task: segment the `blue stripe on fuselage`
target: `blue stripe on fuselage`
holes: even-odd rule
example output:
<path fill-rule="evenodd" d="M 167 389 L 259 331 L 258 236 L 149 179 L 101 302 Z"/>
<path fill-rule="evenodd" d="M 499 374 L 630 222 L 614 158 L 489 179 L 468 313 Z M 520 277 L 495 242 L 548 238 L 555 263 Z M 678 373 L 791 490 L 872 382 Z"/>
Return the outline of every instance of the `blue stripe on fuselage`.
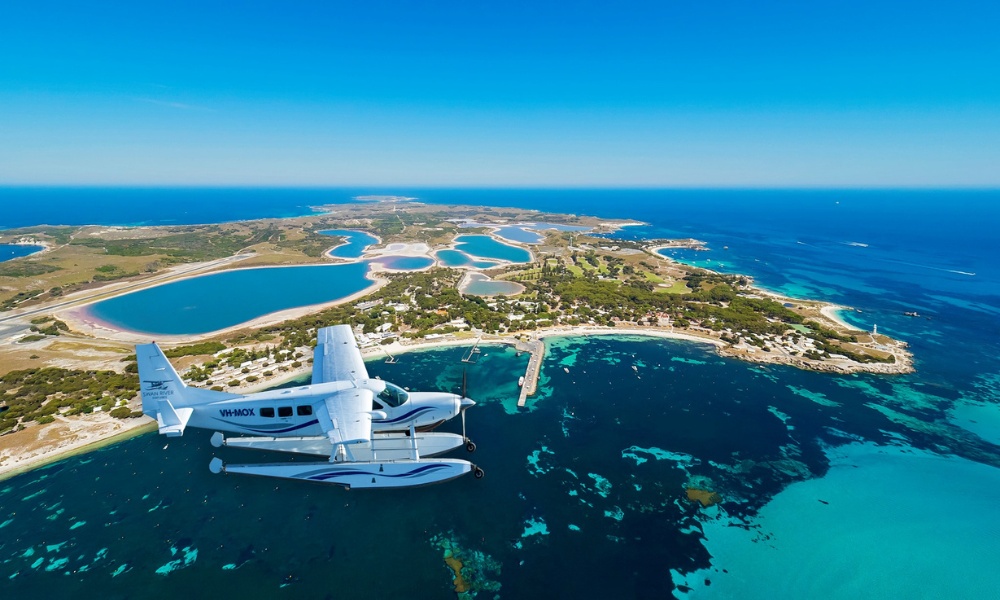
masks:
<path fill-rule="evenodd" d="M 431 471 L 437 471 L 448 466 L 439 463 L 438 464 L 424 465 L 405 473 L 395 474 L 375 473 L 371 471 L 357 470 L 352 471 L 342 470 L 319 474 L 310 477 L 307 479 L 322 481 L 342 476 L 365 475 L 392 478 L 406 478 L 419 476 Z"/>
<path fill-rule="evenodd" d="M 314 419 L 304 423 L 281 429 L 261 429 L 248 426 L 247 425 L 226 420 L 215 418 L 218 420 L 238 428 L 252 432 L 264 434 L 287 433 L 318 424 L 318 419 Z"/>
<path fill-rule="evenodd" d="M 413 417 L 426 411 L 434 410 L 432 409 L 434 408 L 425 406 L 414 409 L 402 415 L 392 419 L 382 420 L 373 420 L 373 424 L 393 424 L 401 421 L 408 420 Z"/>

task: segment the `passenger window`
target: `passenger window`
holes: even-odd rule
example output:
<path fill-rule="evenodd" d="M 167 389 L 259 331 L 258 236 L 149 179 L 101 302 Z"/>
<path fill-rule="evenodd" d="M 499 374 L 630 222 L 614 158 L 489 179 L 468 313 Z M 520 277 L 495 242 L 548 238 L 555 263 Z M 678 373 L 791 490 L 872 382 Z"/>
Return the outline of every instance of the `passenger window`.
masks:
<path fill-rule="evenodd" d="M 260 416 L 262 417 L 273 418 L 275 414 L 273 407 L 266 407 L 260 409 Z"/>
<path fill-rule="evenodd" d="M 288 406 L 284 407 L 278 407 L 278 417 L 288 417 L 292 416 L 292 407 Z"/>
<path fill-rule="evenodd" d="M 312 415 L 312 405 L 303 405 L 301 406 L 297 406 L 297 415 L 302 416 L 308 416 Z"/>

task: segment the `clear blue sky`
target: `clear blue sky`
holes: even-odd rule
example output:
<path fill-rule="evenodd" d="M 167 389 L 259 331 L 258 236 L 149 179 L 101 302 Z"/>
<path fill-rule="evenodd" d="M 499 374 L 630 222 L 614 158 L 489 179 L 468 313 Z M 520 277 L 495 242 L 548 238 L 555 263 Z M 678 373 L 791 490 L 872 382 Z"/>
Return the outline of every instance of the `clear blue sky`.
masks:
<path fill-rule="evenodd" d="M 231 2 L 220 8 L 209 2 L 54 2 L 30 0 L 0 6 L 0 184 L 618 186 L 1000 186 L 1000 2 L 802 2 L 469 2 Z"/>

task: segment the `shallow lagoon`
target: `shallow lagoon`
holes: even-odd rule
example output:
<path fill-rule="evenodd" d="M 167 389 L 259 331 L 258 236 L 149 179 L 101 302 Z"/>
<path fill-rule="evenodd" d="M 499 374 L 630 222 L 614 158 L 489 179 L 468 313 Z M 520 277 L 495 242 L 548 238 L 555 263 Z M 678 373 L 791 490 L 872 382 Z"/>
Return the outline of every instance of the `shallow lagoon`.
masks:
<path fill-rule="evenodd" d="M 433 265 L 434 261 L 432 258 L 424 256 L 399 256 L 391 255 L 389 256 L 381 256 L 370 259 L 368 262 L 381 264 L 385 269 L 408 271 L 424 269 Z"/>
<path fill-rule="evenodd" d="M 520 284 L 504 281 L 494 281 L 487 276 L 479 273 L 473 273 L 468 276 L 469 280 L 467 284 L 462 291 L 468 294 L 480 296 L 512 295 L 518 293 L 524 289 Z"/>
<path fill-rule="evenodd" d="M 472 256 L 487 259 L 505 260 L 514 263 L 525 263 L 530 261 L 531 257 L 530 253 L 523 249 L 501 243 L 486 235 L 463 235 L 455 238 L 456 244 L 456 249 Z"/>
<path fill-rule="evenodd" d="M 360 258 L 368 246 L 378 243 L 378 239 L 371 235 L 364 232 L 349 230 L 331 229 L 318 231 L 319 234 L 345 238 L 345 242 L 330 251 L 328 255 L 340 258 L 351 259 Z"/>
<path fill-rule="evenodd" d="M 506 240 L 528 244 L 538 244 L 545 238 L 538 232 L 546 230 L 552 230 L 566 232 L 590 231 L 591 227 L 576 226 L 548 223 L 523 223 L 500 226 L 488 223 L 466 222 L 459 225 L 463 228 L 475 228 L 484 227 L 495 228 L 494 234 Z"/>
<path fill-rule="evenodd" d="M 476 260 L 467 254 L 458 250 L 446 249 L 436 251 L 436 256 L 443 266 L 450 267 L 459 267 L 470 266 L 476 268 L 487 268 L 495 266 L 500 263 L 492 261 L 484 261 Z"/>
<path fill-rule="evenodd" d="M 240 324 L 266 314 L 296 307 L 325 303 L 348 297 L 373 285 L 367 277 L 369 266 L 365 262 L 333 265 L 240 269 L 186 279 L 134 292 L 96 303 L 87 309 L 90 314 L 100 320 L 124 329 L 154 334 L 181 335 L 204 333 Z"/>

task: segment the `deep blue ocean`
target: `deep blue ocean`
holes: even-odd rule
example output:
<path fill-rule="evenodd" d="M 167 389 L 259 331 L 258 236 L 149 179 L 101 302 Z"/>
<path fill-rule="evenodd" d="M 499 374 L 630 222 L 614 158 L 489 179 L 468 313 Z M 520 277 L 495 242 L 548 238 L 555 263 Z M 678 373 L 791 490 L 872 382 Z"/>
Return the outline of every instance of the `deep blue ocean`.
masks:
<path fill-rule="evenodd" d="M 516 381 L 527 361 L 508 350 L 490 347 L 469 371 L 469 394 L 480 402 L 469 414 L 470 432 L 480 446 L 473 458 L 488 475 L 420 489 L 378 494 L 209 473 L 206 465 L 216 453 L 228 461 L 251 462 L 262 456 L 236 449 L 212 449 L 208 432 L 191 431 L 171 441 L 149 434 L 0 483 L 0 593 L 13 598 L 43 593 L 50 597 L 170 598 L 180 595 L 247 594 L 256 597 L 452 597 L 452 574 L 443 556 L 456 554 L 475 597 L 886 597 L 990 595 L 1000 583 L 993 561 L 1000 546 L 1000 299 L 1000 191 L 412 190 L 35 190 L 0 188 L 0 227 L 55 223 L 169 224 L 289 216 L 370 192 L 414 196 L 431 203 L 507 206 L 644 221 L 616 235 L 632 239 L 693 237 L 707 242 L 708 252 L 679 251 L 675 258 L 721 271 L 751 275 L 763 288 L 852 307 L 842 317 L 909 342 L 918 372 L 904 376 L 835 376 L 723 359 L 701 344 L 619 336 L 548 339 L 539 395 L 518 412 Z M 458 389 L 463 374 L 462 347 L 402 355 L 398 364 L 371 363 L 370 372 L 415 389 Z M 723 502 L 707 510 L 685 500 L 685 487 L 717 490 Z"/>

